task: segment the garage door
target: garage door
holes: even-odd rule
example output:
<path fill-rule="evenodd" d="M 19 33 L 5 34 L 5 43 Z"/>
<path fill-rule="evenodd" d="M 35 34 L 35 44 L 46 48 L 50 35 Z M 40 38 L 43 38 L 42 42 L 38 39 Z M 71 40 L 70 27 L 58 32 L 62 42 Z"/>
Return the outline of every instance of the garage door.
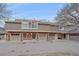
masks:
<path fill-rule="evenodd" d="M 70 40 L 72 40 L 79 41 L 79 34 L 70 34 L 70 38 L 69 36 Z"/>
<path fill-rule="evenodd" d="M 43 33 L 39 33 L 38 35 L 38 39 L 41 40 L 47 40 L 47 34 Z"/>
<path fill-rule="evenodd" d="M 12 33 L 10 37 L 10 40 L 13 41 L 20 41 L 21 39 L 21 35 L 18 33 Z"/>
<path fill-rule="evenodd" d="M 49 40 L 55 40 L 55 34 L 51 33 L 49 35 Z"/>

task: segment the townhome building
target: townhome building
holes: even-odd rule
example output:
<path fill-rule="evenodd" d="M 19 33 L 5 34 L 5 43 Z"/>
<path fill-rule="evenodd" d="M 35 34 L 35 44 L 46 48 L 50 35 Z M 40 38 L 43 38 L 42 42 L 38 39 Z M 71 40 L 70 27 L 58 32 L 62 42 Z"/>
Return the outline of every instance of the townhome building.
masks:
<path fill-rule="evenodd" d="M 3 30 L 3 32 L 1 31 L 3 33 L 0 33 L 0 38 L 1 40 L 12 41 L 22 41 L 33 40 L 37 40 L 38 41 L 39 40 L 44 41 L 59 40 L 76 40 L 76 38 L 79 38 L 79 33 L 77 27 L 78 29 L 78 25 L 76 28 L 72 23 L 68 23 L 68 22 L 63 24 L 63 25 L 61 28 L 58 23 L 46 22 L 39 21 L 35 20 L 19 19 L 14 20 L 16 21 L 5 21 L 5 23 L 4 30 L 1 28 L 0 29 Z"/>
<path fill-rule="evenodd" d="M 21 19 L 17 19 L 14 21 L 6 21 L 5 23 L 5 27 L 6 35 L 5 33 L 6 39 L 6 40 L 11 41 L 9 40 L 13 41 L 12 40 L 18 41 L 29 40 L 55 40 L 62 39 L 66 39 L 65 34 L 62 32 L 61 32 L 58 30 L 59 28 L 58 24 L 50 22 L 44 22 L 33 20 L 25 20 Z"/>

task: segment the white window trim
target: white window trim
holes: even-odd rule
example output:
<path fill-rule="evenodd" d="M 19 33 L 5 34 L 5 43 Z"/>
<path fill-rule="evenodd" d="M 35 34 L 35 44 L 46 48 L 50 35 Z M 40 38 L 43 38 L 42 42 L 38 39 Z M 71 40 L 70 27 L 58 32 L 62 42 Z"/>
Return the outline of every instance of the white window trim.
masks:
<path fill-rule="evenodd" d="M 29 29 L 29 22 L 22 22 L 21 27 L 22 29 Z M 27 24 L 27 27 L 24 28 L 23 25 L 23 24 Z"/>
<path fill-rule="evenodd" d="M 38 22 L 36 22 L 37 27 L 36 28 L 32 28 L 32 22 L 31 24 L 31 28 L 29 28 L 29 22 L 22 22 L 21 27 L 21 29 L 34 29 L 38 29 Z M 23 24 L 27 24 L 27 27 L 24 28 L 23 25 Z"/>
<path fill-rule="evenodd" d="M 29 28 L 32 29 L 38 29 L 38 22 L 36 22 L 37 27 L 35 28 Z M 32 25 L 31 24 L 31 26 L 32 26 Z"/>

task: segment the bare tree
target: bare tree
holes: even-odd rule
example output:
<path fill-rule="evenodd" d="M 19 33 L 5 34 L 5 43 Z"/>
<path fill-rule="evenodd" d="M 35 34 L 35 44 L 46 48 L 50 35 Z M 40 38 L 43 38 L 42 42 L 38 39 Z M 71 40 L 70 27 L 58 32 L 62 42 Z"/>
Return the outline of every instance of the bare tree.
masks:
<path fill-rule="evenodd" d="M 11 11 L 7 9 L 7 4 L 1 3 L 0 4 L 0 16 L 3 17 L 10 17 L 11 13 Z"/>
<path fill-rule="evenodd" d="M 7 9 L 7 4 L 1 3 L 0 4 L 0 27 L 3 27 L 4 29 L 5 21 L 9 20 L 11 13 L 11 11 Z"/>
<path fill-rule="evenodd" d="M 79 24 L 79 4 L 77 3 L 70 3 L 72 4 L 67 4 L 64 8 L 60 9 L 60 13 L 59 11 L 56 18 L 58 20 L 71 21 L 72 21 L 77 24 L 78 22 Z"/>

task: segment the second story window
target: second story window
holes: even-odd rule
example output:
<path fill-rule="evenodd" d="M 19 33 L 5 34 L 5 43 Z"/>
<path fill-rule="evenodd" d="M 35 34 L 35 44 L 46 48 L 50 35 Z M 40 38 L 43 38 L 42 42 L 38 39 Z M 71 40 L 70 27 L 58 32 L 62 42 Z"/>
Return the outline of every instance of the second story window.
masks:
<path fill-rule="evenodd" d="M 37 29 L 38 27 L 38 23 L 36 22 L 32 22 L 32 29 Z"/>
<path fill-rule="evenodd" d="M 37 29 L 38 27 L 38 22 L 22 22 L 22 27 L 21 25 L 22 29 Z"/>
<path fill-rule="evenodd" d="M 31 22 L 29 22 L 29 28 L 33 27 L 31 26 Z"/>
<path fill-rule="evenodd" d="M 29 27 L 28 22 L 22 22 L 22 27 L 21 25 L 22 29 L 29 29 Z"/>

